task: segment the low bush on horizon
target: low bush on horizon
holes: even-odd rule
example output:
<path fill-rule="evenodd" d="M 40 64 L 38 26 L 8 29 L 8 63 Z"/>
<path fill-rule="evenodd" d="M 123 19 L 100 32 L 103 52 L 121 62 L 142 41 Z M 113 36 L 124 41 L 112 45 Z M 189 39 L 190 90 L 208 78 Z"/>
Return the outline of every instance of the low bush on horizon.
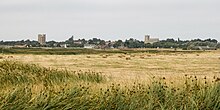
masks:
<path fill-rule="evenodd" d="M 100 109 L 107 110 L 116 109 L 123 110 L 132 109 L 130 110 L 144 109 L 151 110 L 164 109 L 168 110 L 173 109 L 197 109 L 202 110 L 207 109 L 216 110 L 220 110 L 220 84 L 216 77 L 212 82 L 206 81 L 206 78 L 202 79 L 199 79 L 195 76 L 185 76 L 185 81 L 182 85 L 178 86 L 167 84 L 166 78 L 157 79 L 153 78 L 151 83 L 143 83 L 135 82 L 131 85 L 123 85 L 119 83 L 108 83 L 105 76 L 100 73 L 92 72 L 86 72 L 80 71 L 76 72 L 48 69 L 32 64 L 24 64 L 19 62 L 5 61 L 0 61 L 0 110 L 10 110 L 14 109 L 19 110 L 28 109 L 26 110 L 35 109 L 55 110 L 66 109 L 74 109 L 93 110 Z"/>

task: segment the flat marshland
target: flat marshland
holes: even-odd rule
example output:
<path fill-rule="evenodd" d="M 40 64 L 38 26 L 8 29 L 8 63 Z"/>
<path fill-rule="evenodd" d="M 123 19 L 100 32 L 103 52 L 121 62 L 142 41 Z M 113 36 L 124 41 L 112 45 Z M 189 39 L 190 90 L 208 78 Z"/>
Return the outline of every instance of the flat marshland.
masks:
<path fill-rule="evenodd" d="M 188 51 L 172 52 L 135 52 L 127 53 L 123 52 L 111 53 L 101 52 L 97 54 L 58 55 L 53 55 L 13 54 L 6 54 L 0 55 L 0 83 L 0 109 L 84 109 L 135 109 L 205 109 L 220 109 L 220 50 L 214 51 L 199 51 L 192 52 Z"/>
<path fill-rule="evenodd" d="M 133 80 L 138 80 L 142 79 L 145 80 L 150 76 L 164 76 L 175 81 L 177 77 L 178 78 L 182 78 L 185 74 L 190 75 L 195 75 L 203 77 L 206 76 L 211 79 L 214 76 L 219 75 L 220 69 L 220 65 L 219 67 L 220 61 L 219 59 L 220 55 L 220 51 L 212 51 L 214 52 L 184 53 L 169 53 L 165 52 L 157 53 L 147 53 L 149 52 L 142 53 L 120 54 L 102 54 L 70 55 L 13 55 L 13 61 L 19 61 L 27 63 L 37 64 L 44 67 L 57 69 L 61 69 L 75 71 L 80 71 L 78 70 L 86 71 L 90 71 L 101 72 L 106 75 L 113 77 L 112 81 L 113 80 L 119 81 L 120 80 L 124 81 Z"/>

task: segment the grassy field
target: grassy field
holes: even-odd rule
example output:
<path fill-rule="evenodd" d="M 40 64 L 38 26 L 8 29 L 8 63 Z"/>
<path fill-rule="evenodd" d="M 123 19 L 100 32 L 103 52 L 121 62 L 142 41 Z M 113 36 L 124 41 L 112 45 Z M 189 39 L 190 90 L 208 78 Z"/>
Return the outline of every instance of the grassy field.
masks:
<path fill-rule="evenodd" d="M 53 68 L 58 69 L 65 69 L 73 71 L 77 71 L 81 70 L 86 71 L 92 70 L 91 71 L 101 72 L 106 75 L 113 77 L 113 80 L 119 81 L 120 80 L 124 81 L 131 80 L 136 80 L 145 79 L 150 76 L 165 76 L 170 79 L 176 81 L 174 80 L 180 79 L 186 74 L 191 75 L 195 75 L 203 77 L 206 76 L 211 79 L 214 76 L 219 75 L 220 69 L 219 65 L 220 63 L 220 51 L 204 52 L 199 51 L 199 52 L 189 53 L 179 51 L 181 52 L 160 52 L 156 53 L 144 52 L 123 54 L 116 53 L 112 53 L 108 54 L 104 53 L 96 54 L 91 54 L 69 55 L 31 55 L 27 54 L 5 55 L 7 59 L 15 61 L 19 61 L 29 63 L 39 64 L 40 66 Z M 13 58 L 7 58 L 7 56 L 13 56 Z"/>
<path fill-rule="evenodd" d="M 15 48 L 0 48 L 0 53 L 7 54 L 26 54 L 43 55 L 71 55 L 88 54 L 101 54 L 106 53 L 104 54 L 113 53 L 139 53 L 143 52 L 156 53 L 166 52 L 167 53 L 174 53 L 178 52 L 187 53 L 194 53 L 199 51 L 189 51 L 181 50 L 177 51 L 170 49 L 158 49 L 160 50 L 154 49 L 90 49 L 76 48 L 72 49 L 56 48 L 17 48 L 13 47 Z"/>
<path fill-rule="evenodd" d="M 220 109 L 220 51 L 206 51 L 190 52 L 184 51 L 170 52 L 166 51 L 154 52 L 145 51 L 141 50 L 141 52 L 119 53 L 108 52 L 110 53 L 89 54 L 67 55 L 43 55 L 21 54 L 6 54 L 0 55 L 0 109 L 8 110 L 9 109 L 92 109 L 120 109 L 125 110 L 130 109 L 134 110 L 139 109 L 168 109 L 166 110 L 175 109 L 216 109 L 216 110 Z"/>

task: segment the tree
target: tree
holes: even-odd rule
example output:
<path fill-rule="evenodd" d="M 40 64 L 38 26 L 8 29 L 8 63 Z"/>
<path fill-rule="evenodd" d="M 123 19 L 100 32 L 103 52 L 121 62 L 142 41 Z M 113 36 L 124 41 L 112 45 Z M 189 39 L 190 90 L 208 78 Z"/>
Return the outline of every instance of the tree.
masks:
<path fill-rule="evenodd" d="M 124 46 L 124 44 L 122 40 L 117 40 L 119 41 L 116 41 L 113 45 L 114 48 L 118 48 Z"/>
<path fill-rule="evenodd" d="M 72 45 L 70 44 L 74 44 L 74 37 L 73 36 L 71 37 L 67 40 L 66 39 L 65 43 Z"/>
<path fill-rule="evenodd" d="M 47 44 L 48 47 L 56 47 L 58 43 L 55 41 L 48 41 Z"/>
<path fill-rule="evenodd" d="M 219 42 L 216 46 L 216 48 L 220 48 L 220 44 Z"/>
<path fill-rule="evenodd" d="M 172 37 L 172 39 L 167 39 L 166 42 L 175 43 L 175 41 Z"/>
<path fill-rule="evenodd" d="M 209 39 L 211 38 L 204 40 L 204 42 L 208 41 L 207 42 L 217 43 L 219 42 L 215 39 Z"/>
<path fill-rule="evenodd" d="M 130 38 L 130 39 L 125 41 L 125 46 L 129 48 L 144 48 L 145 46 L 144 42 L 142 41 L 137 40 L 132 38 Z"/>
<path fill-rule="evenodd" d="M 99 45 L 105 45 L 105 41 L 103 40 L 102 39 L 99 43 Z"/>
<path fill-rule="evenodd" d="M 100 45 L 105 44 L 105 41 L 97 38 L 92 38 L 94 39 L 89 39 L 88 43 L 91 44 Z"/>
<path fill-rule="evenodd" d="M 73 36 L 68 39 L 70 41 L 74 41 L 74 36 Z"/>

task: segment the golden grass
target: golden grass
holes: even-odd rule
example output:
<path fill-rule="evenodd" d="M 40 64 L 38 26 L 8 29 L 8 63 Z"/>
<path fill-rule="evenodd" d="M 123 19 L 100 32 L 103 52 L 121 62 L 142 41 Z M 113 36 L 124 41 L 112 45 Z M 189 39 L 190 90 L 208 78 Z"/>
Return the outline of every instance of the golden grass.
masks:
<path fill-rule="evenodd" d="M 190 75 L 195 75 L 202 78 L 202 77 L 207 76 L 207 79 L 211 79 L 214 76 L 219 76 L 220 72 L 220 51 L 210 51 L 212 52 L 194 53 L 185 54 L 183 53 L 166 53 L 154 54 L 146 53 L 124 54 L 114 54 L 92 55 L 34 55 L 12 55 L 2 56 L 3 58 L 18 61 L 29 63 L 39 64 L 41 66 L 60 69 L 65 69 L 73 71 L 80 71 L 78 70 L 86 71 L 90 70 L 92 71 L 101 72 L 108 76 L 111 76 L 113 82 L 127 82 L 135 80 L 141 81 L 142 80 L 146 80 L 150 77 L 157 76 L 165 77 L 171 81 L 177 82 L 182 79 L 185 74 Z M 8 56 L 14 56 L 9 58 Z"/>
<path fill-rule="evenodd" d="M 3 55 L 3 59 L 20 61 L 28 63 L 35 63 L 49 68 L 75 70 L 71 72 L 53 70 L 32 65 L 22 64 L 21 62 L 5 61 L 1 62 L 0 69 L 2 73 L 1 78 L 2 86 L 1 84 L 0 109 L 10 109 L 14 108 L 19 109 L 34 109 L 38 108 L 45 109 L 65 109 L 69 108 L 80 109 L 148 109 L 178 109 L 182 108 L 187 109 L 220 109 L 219 100 L 219 62 L 219 55 L 216 51 L 210 53 L 192 54 L 154 54 L 144 53 L 134 54 L 138 57 L 131 57 L 130 54 L 120 59 L 118 54 L 104 55 L 90 55 L 89 59 L 87 55 L 65 56 L 56 56 L 18 55 L 14 55 L 13 58 L 9 58 Z M 97 71 L 103 72 L 105 75 L 97 73 Z M 139 56 L 145 56 L 144 60 Z M 103 79 L 98 82 L 97 78 Z M 131 58 L 130 60 L 126 60 L 126 58 Z M 72 105 L 72 107 L 66 106 L 67 105 Z M 108 78 L 104 76 L 108 74 Z M 105 58 L 102 56 L 108 56 Z"/>

